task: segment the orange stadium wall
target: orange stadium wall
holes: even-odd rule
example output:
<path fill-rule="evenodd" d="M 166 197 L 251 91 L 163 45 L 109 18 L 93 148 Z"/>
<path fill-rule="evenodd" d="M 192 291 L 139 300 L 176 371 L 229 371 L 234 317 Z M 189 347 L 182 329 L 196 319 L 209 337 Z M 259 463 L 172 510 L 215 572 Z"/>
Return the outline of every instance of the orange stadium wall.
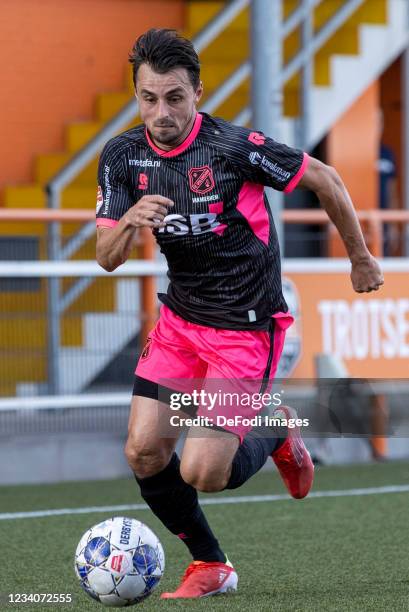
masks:
<path fill-rule="evenodd" d="M 36 153 L 46 153 L 61 150 L 63 145 L 63 127 L 68 121 L 92 119 L 95 96 L 97 92 L 125 90 L 127 55 L 136 37 L 150 27 L 183 27 L 184 0 L 44 0 L 2 0 L 0 4 L 0 54 L 2 58 L 0 100 L 1 139 L 0 144 L 0 194 L 6 184 L 25 182 L 32 180 L 33 161 Z"/>
<path fill-rule="evenodd" d="M 336 168 L 346 185 L 356 208 L 361 209 L 373 209 L 378 207 L 378 186 L 377 165 L 379 141 L 378 120 L 379 100 L 380 96 L 378 80 L 372 84 L 336 123 L 331 130 L 327 138 L 327 162 Z M 334 235 L 330 241 L 329 248 L 330 256 L 346 256 L 345 250 L 338 237 Z"/>

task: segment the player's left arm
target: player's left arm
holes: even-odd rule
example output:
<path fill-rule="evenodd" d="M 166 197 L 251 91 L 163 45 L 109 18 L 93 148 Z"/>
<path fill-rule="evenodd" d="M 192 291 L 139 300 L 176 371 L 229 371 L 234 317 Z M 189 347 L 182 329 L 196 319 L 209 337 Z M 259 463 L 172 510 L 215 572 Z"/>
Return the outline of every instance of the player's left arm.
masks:
<path fill-rule="evenodd" d="M 378 262 L 370 253 L 366 245 L 356 213 L 350 196 L 342 180 L 334 168 L 329 166 L 310 156 L 308 166 L 297 186 L 315 192 L 321 204 L 336 227 L 343 241 L 352 265 L 351 278 L 354 290 L 358 292 L 370 292 L 378 289 L 384 282 L 382 273 Z"/>

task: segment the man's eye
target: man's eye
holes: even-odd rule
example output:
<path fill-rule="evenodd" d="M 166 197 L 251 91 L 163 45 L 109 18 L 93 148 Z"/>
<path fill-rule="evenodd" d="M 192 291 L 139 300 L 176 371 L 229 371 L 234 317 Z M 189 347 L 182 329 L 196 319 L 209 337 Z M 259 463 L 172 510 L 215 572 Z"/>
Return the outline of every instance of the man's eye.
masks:
<path fill-rule="evenodd" d="M 179 96 L 175 96 L 171 98 L 170 97 L 170 102 L 172 103 L 176 103 L 180 102 L 182 98 Z"/>
<path fill-rule="evenodd" d="M 147 102 L 152 103 L 156 100 L 154 98 L 150 97 L 146 97 L 143 99 Z"/>

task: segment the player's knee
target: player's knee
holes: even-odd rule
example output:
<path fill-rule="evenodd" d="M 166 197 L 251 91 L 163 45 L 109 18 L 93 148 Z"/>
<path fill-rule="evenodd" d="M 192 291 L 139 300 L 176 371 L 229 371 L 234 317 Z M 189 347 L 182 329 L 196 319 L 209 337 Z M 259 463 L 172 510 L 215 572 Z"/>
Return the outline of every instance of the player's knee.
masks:
<path fill-rule="evenodd" d="M 166 448 L 155 448 L 150 446 L 139 444 L 130 438 L 128 438 L 124 451 L 127 460 L 130 467 L 139 478 L 143 478 L 155 475 L 165 468 L 170 459 L 170 455 Z"/>
<path fill-rule="evenodd" d="M 184 481 L 192 486 L 199 491 L 204 492 L 218 492 L 224 489 L 227 485 L 229 474 L 225 470 L 219 469 L 215 466 L 184 464 L 182 461 L 181 470 L 181 475 Z"/>

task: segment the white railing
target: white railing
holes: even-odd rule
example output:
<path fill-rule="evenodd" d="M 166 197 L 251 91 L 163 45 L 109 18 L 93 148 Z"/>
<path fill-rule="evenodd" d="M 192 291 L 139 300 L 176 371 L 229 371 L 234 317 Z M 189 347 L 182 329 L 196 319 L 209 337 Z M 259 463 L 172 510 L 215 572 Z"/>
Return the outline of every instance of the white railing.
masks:
<path fill-rule="evenodd" d="M 155 276 L 158 280 L 166 282 L 167 267 L 165 263 L 148 260 L 132 260 L 125 263 L 110 274 L 93 261 L 74 261 L 66 262 L 44 261 L 38 262 L 0 261 L 0 279 L 20 279 L 20 283 L 34 278 L 48 280 L 54 278 L 65 279 L 90 277 L 94 279 L 115 279 L 113 286 L 109 285 L 108 290 L 113 291 L 115 308 L 102 312 L 83 310 L 70 313 L 70 319 L 77 318 L 82 331 L 82 339 L 79 346 L 61 346 L 57 356 L 60 373 L 60 384 L 59 393 L 71 396 L 90 386 L 111 361 L 113 356 L 123 351 L 140 332 L 145 313 L 140 297 L 140 283 L 144 277 Z M 282 266 L 283 274 L 313 274 L 318 278 L 323 274 L 342 274 L 349 278 L 351 267 L 349 259 L 302 259 L 285 259 Z M 10 338 L 15 333 L 17 338 L 21 336 L 20 325 L 27 320 L 42 327 L 47 315 L 34 293 L 33 305 L 27 307 L 25 313 L 12 309 L 7 313 L 3 313 L 3 318 L 8 317 Z M 31 382 L 39 375 L 32 375 L 28 369 L 24 379 L 18 381 L 18 399 L 7 406 L 18 406 L 20 401 L 25 401 L 24 406 L 29 407 L 23 396 L 55 395 L 45 380 L 39 384 Z M 23 360 L 34 356 L 48 364 L 48 381 L 53 374 L 52 365 L 47 357 L 46 337 L 44 331 L 44 348 L 39 341 L 36 347 L 9 348 L 14 359 L 19 349 Z M 409 258 L 388 258 L 381 261 L 383 273 L 400 273 L 409 274 Z M 0 373 L 2 381 L 7 381 L 8 348 L 3 347 Z M 102 284 L 96 288 L 103 297 L 108 287 Z M 122 403 L 123 396 L 113 395 L 110 400 Z M 52 407 L 52 400 L 48 400 L 44 407 Z M 86 402 L 93 402 L 92 398 L 85 394 Z M 102 402 L 108 397 L 104 394 L 100 397 Z M 42 405 L 39 397 L 35 407 Z"/>

